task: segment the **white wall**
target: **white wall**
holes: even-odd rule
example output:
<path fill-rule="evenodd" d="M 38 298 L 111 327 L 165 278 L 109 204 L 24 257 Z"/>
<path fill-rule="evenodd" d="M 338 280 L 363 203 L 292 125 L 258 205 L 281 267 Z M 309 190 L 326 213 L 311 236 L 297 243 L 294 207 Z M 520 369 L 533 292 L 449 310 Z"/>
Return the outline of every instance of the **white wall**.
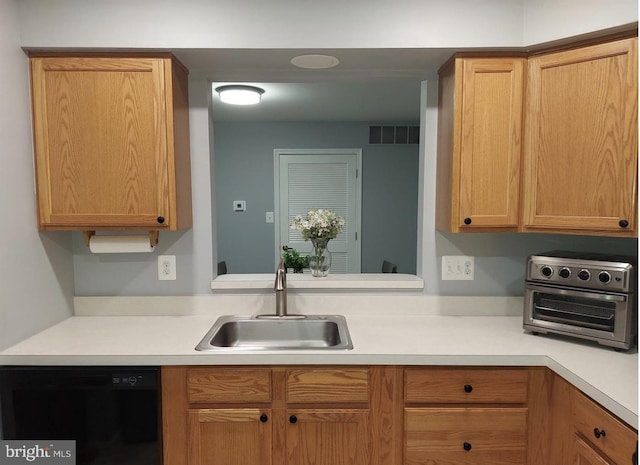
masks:
<path fill-rule="evenodd" d="M 2 65 L 0 77 L 0 184 L 2 191 L 0 198 L 0 216 L 2 223 L 0 240 L 0 350 L 71 315 L 72 311 L 73 275 L 71 248 L 71 236 L 69 232 L 39 234 L 36 226 L 32 147 L 31 138 L 28 63 L 27 58 L 20 48 L 18 22 L 18 0 L 0 0 L 0 61 Z"/>
<path fill-rule="evenodd" d="M 73 232 L 73 245 L 76 295 L 194 295 L 210 293 L 210 282 L 213 277 L 213 264 L 217 263 L 212 244 L 213 227 L 211 195 L 209 98 L 210 88 L 207 82 L 190 79 L 189 86 L 190 149 L 191 163 L 193 226 L 189 230 L 161 232 L 158 245 L 153 254 L 92 254 L 88 251 L 81 233 Z M 157 255 L 176 255 L 177 280 L 173 281 L 158 281 L 157 276 Z"/>
<path fill-rule="evenodd" d="M 521 45 L 523 0 L 396 0 L 390 1 L 346 0 L 184 0 L 180 1 L 134 0 L 21 0 L 22 45 L 26 46 L 85 47 L 240 48 L 342 48 L 429 47 Z"/>
<path fill-rule="evenodd" d="M 638 0 L 527 0 L 524 5 L 523 40 L 523 45 L 531 45 L 543 43 L 566 37 L 575 36 L 599 30 L 607 29 L 638 21 Z"/>
<path fill-rule="evenodd" d="M 589 31 L 609 28 L 637 21 L 637 6 L 632 0 L 379 0 L 323 0 L 242 0 L 164 0 L 19 0 L 20 44 L 25 47 L 44 48 L 81 47 L 218 48 L 370 48 L 419 47 L 423 48 L 518 47 L 540 41 L 550 41 Z M 487 234 L 461 235 L 441 234 L 433 230 L 433 186 L 435 182 L 435 84 L 431 82 L 422 166 L 425 188 L 421 191 L 422 235 L 420 268 L 429 294 L 521 294 L 521 274 L 526 254 L 554 248 L 578 248 L 637 253 L 637 241 L 563 237 L 548 235 Z M 178 255 L 178 282 L 156 281 L 155 258 L 114 257 L 104 258 L 86 255 L 79 234 L 74 234 L 75 260 L 90 260 L 92 272 L 75 276 L 77 280 L 93 280 L 100 283 L 100 292 L 109 295 L 156 294 L 206 294 L 216 257 L 210 241 L 215 233 L 215 214 L 212 210 L 210 172 L 215 166 L 208 160 L 209 130 L 206 105 L 207 84 L 191 80 L 192 95 L 191 128 L 192 162 L 195 225 L 191 231 L 163 234 L 159 251 Z M 452 254 L 476 255 L 476 281 L 460 283 L 439 281 L 439 257 Z M 11 14 L 2 16 L 9 26 L 1 34 L 15 34 L 15 3 L 5 1 Z M 59 236 L 47 232 L 42 241 L 46 243 Z M 21 75 L 15 80 L 23 87 L 27 77 Z M 26 94 L 21 102 L 20 111 L 27 109 Z M 65 266 L 55 271 L 64 274 Z"/>
<path fill-rule="evenodd" d="M 269 0 L 184 0 L 180 1 L 134 0 L 21 0 L 22 45 L 29 47 L 139 47 L 162 48 L 381 48 L 420 47 L 427 48 L 470 47 L 497 47 L 530 45 L 609 28 L 637 21 L 638 5 L 636 0 L 397 0 L 393 1 L 349 0 Z"/>

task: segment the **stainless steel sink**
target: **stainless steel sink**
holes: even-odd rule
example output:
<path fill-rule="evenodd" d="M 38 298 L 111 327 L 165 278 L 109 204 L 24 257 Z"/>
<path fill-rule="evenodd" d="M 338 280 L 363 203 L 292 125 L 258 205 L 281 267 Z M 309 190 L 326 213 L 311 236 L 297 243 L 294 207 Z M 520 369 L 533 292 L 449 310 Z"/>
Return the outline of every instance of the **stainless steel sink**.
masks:
<path fill-rule="evenodd" d="M 339 315 L 293 315 L 282 317 L 258 315 L 251 316 L 224 316 L 220 317 L 196 347 L 198 351 L 233 350 L 348 350 L 353 348 L 345 318 Z"/>

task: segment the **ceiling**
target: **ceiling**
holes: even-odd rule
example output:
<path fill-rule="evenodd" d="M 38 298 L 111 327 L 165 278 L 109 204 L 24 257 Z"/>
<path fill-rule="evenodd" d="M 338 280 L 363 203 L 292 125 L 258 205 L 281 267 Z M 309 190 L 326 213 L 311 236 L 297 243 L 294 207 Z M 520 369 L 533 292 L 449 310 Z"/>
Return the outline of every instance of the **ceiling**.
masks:
<path fill-rule="evenodd" d="M 436 77 L 438 68 L 454 53 L 453 49 L 344 49 L 322 50 L 280 49 L 259 50 L 255 49 L 181 49 L 173 52 L 188 67 L 192 75 L 212 82 L 214 87 L 227 84 L 240 83 L 258 86 L 265 90 L 260 105 L 243 107 L 221 104 L 217 94 L 213 95 L 213 121 L 351 121 L 410 122 L 419 120 L 420 84 L 424 79 Z M 336 56 L 340 61 L 339 65 L 331 69 L 315 70 L 297 68 L 290 63 L 291 58 L 302 54 L 326 54 Z"/>

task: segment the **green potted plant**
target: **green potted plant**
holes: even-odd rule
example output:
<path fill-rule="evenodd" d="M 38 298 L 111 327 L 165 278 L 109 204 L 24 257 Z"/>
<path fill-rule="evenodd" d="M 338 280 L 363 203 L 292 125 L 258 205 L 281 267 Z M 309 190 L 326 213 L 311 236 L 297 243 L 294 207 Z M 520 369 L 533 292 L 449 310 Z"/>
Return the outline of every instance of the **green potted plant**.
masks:
<path fill-rule="evenodd" d="M 283 252 L 282 256 L 284 264 L 287 269 L 292 269 L 296 273 L 302 273 L 304 268 L 308 267 L 308 256 L 302 256 L 294 249 L 283 245 Z"/>

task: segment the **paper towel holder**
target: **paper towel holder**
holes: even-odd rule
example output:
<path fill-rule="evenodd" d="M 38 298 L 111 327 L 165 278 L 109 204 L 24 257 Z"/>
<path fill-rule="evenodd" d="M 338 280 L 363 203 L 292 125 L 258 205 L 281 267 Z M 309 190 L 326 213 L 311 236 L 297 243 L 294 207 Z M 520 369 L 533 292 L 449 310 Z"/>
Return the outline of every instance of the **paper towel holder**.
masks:
<path fill-rule="evenodd" d="M 149 230 L 148 233 L 151 247 L 157 246 L 159 241 L 159 231 L 155 230 Z M 85 242 L 86 246 L 89 247 L 91 237 L 95 235 L 96 231 L 94 230 L 83 230 L 83 235 Z"/>

